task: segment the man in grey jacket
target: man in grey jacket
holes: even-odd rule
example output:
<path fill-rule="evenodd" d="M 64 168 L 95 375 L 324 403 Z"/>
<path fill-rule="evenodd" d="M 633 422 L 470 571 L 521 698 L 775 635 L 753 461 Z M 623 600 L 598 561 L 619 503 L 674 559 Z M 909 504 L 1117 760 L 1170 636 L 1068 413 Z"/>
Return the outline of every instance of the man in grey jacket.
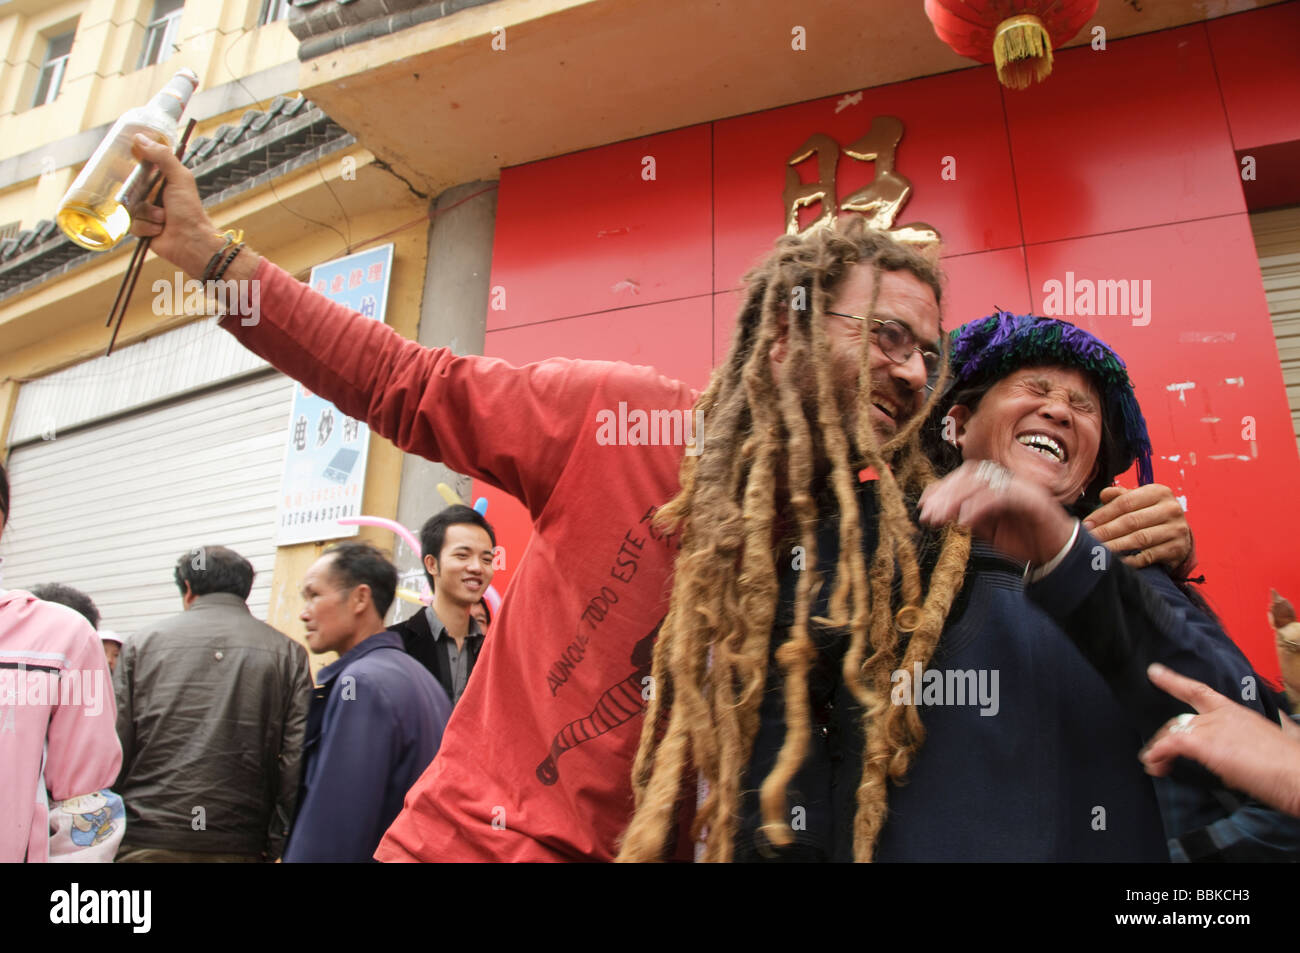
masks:
<path fill-rule="evenodd" d="M 186 610 L 131 638 L 124 646 L 114 678 L 118 733 L 123 749 L 122 770 L 115 786 L 126 804 L 127 835 L 117 857 L 118 862 L 177 861 L 255 862 L 279 857 L 294 810 L 311 684 L 305 648 L 272 627 L 253 618 L 246 604 L 254 573 L 250 562 L 230 549 L 210 545 L 182 555 L 173 571 Z"/>

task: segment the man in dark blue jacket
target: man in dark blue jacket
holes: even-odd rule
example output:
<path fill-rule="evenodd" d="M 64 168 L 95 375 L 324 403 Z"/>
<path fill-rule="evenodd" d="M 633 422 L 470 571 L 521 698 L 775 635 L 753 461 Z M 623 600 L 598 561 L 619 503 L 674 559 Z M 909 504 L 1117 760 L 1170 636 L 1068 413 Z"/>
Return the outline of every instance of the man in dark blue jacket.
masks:
<path fill-rule="evenodd" d="M 307 642 L 314 652 L 338 651 L 338 660 L 320 670 L 309 712 L 298 810 L 284 856 L 284 862 L 363 862 L 370 861 L 382 837 L 402 807 L 405 795 L 436 755 L 451 708 L 447 694 L 423 667 L 405 652 L 399 635 L 384 630 L 383 618 L 393 600 L 397 583 L 397 570 L 378 549 L 360 542 L 342 544 L 327 550 L 307 572 L 302 585 Z"/>

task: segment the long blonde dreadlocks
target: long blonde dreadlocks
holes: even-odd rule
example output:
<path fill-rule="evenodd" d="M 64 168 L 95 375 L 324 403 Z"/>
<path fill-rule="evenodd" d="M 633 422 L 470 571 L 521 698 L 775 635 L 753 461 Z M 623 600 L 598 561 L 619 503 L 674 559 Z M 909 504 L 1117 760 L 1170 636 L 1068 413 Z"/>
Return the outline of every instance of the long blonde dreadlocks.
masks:
<path fill-rule="evenodd" d="M 764 834 L 775 844 L 791 842 L 785 793 L 806 752 L 811 726 L 808 674 L 817 653 L 808 632 L 810 608 L 823 581 L 817 567 L 815 477 L 827 473 L 839 515 L 839 554 L 825 623 L 848 631 L 844 678 L 863 708 L 865 746 L 854 833 L 854 858 L 869 861 L 885 818 L 888 780 L 901 781 L 925 734 L 914 708 L 889 704 L 890 673 L 901 666 L 893 596 L 896 575 L 911 637 L 901 664 L 928 663 L 963 579 L 970 536 L 946 528 L 926 593 L 904 495 L 917 494 L 936 477 L 920 448 L 919 431 L 946 379 L 946 367 L 924 408 L 882 447 L 871 426 L 870 348 L 862 348 L 856 403 L 856 432 L 849 434 L 835 390 L 824 313 L 837 286 L 857 263 L 871 264 L 874 277 L 870 315 L 874 315 L 883 271 L 908 271 L 941 296 L 937 268 L 925 258 L 852 218 L 800 238 L 782 237 L 767 260 L 746 277 L 748 292 L 728 355 L 695 405 L 703 424 L 702 453 L 683 459 L 680 493 L 656 515 L 660 526 L 680 526 L 682 546 L 677 559 L 670 605 L 655 646 L 652 672 L 658 691 L 651 697 L 633 767 L 634 815 L 623 839 L 619 860 L 654 860 L 663 855 L 688 765 L 708 784 L 691 836 L 704 838 L 704 860 L 728 861 L 732 855 L 743 779 L 756 734 L 779 590 L 776 559 L 782 543 L 798 541 L 808 563 L 797 579 L 793 625 L 775 655 L 784 676 L 786 735 L 775 765 L 759 790 Z M 856 473 L 868 465 L 877 472 L 880 507 L 878 541 L 869 569 L 862 549 Z M 773 377 L 769 352 L 784 332 L 788 351 L 778 377 Z"/>

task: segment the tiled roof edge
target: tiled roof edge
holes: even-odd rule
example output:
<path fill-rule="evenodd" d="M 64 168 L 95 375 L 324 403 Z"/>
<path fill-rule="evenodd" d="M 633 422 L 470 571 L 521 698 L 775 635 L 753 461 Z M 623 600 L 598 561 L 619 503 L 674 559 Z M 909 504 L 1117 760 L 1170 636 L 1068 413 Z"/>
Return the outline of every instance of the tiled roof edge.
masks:
<path fill-rule="evenodd" d="M 205 206 L 217 204 L 355 143 L 355 138 L 331 120 L 322 110 L 302 98 L 277 97 L 267 109 L 248 111 L 238 124 L 221 127 L 212 135 L 192 142 L 183 162 L 193 170 Z M 44 220 L 0 243 L 0 302 L 89 262 L 96 254 L 72 243 L 51 220 Z"/>

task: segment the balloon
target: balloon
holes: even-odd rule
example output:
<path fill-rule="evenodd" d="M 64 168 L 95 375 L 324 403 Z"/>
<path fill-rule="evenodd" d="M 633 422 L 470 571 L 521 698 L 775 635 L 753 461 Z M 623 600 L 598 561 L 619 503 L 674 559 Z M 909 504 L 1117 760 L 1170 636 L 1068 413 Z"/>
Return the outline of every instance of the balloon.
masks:
<path fill-rule="evenodd" d="M 424 596 L 420 593 L 407 587 L 398 587 L 395 594 L 400 598 L 406 601 L 417 605 L 424 606 L 428 604 Z"/>
<path fill-rule="evenodd" d="M 436 488 L 440 494 L 449 505 L 465 505 L 464 501 L 451 487 L 444 483 L 439 483 Z M 472 508 L 481 515 L 485 515 L 488 507 L 488 500 L 484 497 L 478 497 Z"/>
<path fill-rule="evenodd" d="M 338 518 L 337 522 L 342 525 L 371 525 L 387 529 L 400 536 L 418 557 L 421 552 L 421 545 L 412 532 L 403 525 L 395 521 L 379 517 L 368 516 Z"/>
<path fill-rule="evenodd" d="M 342 525 L 368 525 L 388 529 L 403 539 L 417 556 L 421 555 L 422 547 L 412 532 L 402 524 L 384 517 L 362 516 L 341 518 L 336 521 Z M 498 612 L 503 599 L 494 586 L 489 586 L 484 593 L 484 597 L 494 615 Z M 428 605 L 433 600 L 402 586 L 396 594 L 407 601 L 415 602 L 422 605 Z M 451 493 L 450 503 L 461 503 L 459 497 L 445 484 L 439 483 L 438 488 L 445 498 Z M 486 510 L 487 502 L 483 497 L 475 504 L 482 503 L 483 509 L 477 511 L 481 514 Z"/>

